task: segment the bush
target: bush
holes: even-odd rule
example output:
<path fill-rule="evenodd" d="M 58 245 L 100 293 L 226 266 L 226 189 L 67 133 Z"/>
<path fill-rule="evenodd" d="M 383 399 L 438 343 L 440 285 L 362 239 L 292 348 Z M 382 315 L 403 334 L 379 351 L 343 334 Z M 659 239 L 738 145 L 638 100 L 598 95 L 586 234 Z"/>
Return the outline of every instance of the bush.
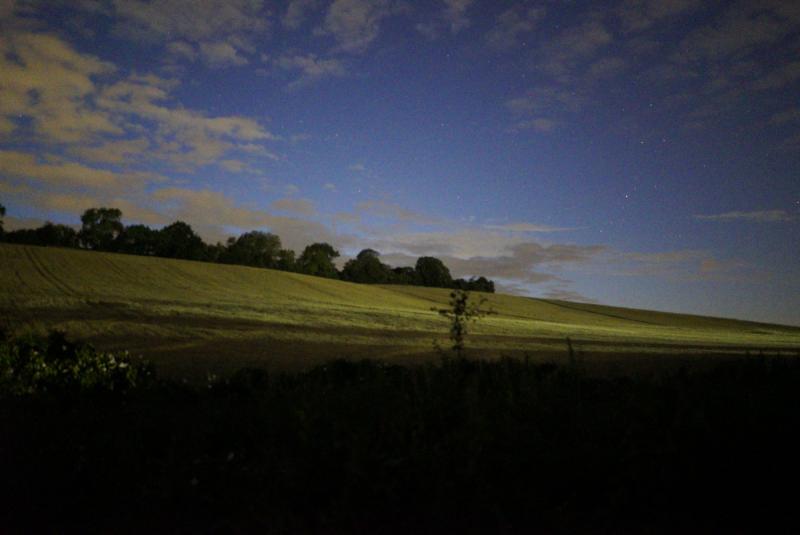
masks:
<path fill-rule="evenodd" d="M 0 343 L 0 396 L 19 396 L 49 393 L 64 394 L 92 391 L 111 391 L 124 392 L 137 387 L 149 385 L 155 378 L 154 368 L 148 362 L 133 358 L 126 353 L 118 354 L 100 352 L 90 345 L 70 342 L 62 332 L 55 331 L 46 337 L 27 336 L 22 338 L 4 337 Z"/>

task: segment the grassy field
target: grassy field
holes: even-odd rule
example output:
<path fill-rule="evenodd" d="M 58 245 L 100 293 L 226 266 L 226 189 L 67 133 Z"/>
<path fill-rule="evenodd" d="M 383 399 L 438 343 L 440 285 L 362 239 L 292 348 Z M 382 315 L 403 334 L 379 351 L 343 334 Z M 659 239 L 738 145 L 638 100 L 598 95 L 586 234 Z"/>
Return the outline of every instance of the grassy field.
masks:
<path fill-rule="evenodd" d="M 449 290 L 414 287 L 360 285 L 290 273 L 253 268 L 62 249 L 0 244 L 0 318 L 11 322 L 16 330 L 44 330 L 56 328 L 108 350 L 127 349 L 154 361 L 163 374 L 183 376 L 204 376 L 206 372 L 225 373 L 243 366 L 258 366 L 276 370 L 301 370 L 335 357 L 380 358 L 408 364 L 432 358 L 434 340 L 447 348 L 447 320 L 430 309 L 446 307 Z M 718 356 L 756 352 L 797 354 L 800 349 L 800 328 L 732 320 L 646 311 L 532 298 L 487 294 L 488 305 L 496 313 L 476 323 L 466 342 L 470 353 L 486 357 L 527 355 L 544 360 L 567 359 L 567 336 L 588 365 L 646 367 L 704 356 Z"/>

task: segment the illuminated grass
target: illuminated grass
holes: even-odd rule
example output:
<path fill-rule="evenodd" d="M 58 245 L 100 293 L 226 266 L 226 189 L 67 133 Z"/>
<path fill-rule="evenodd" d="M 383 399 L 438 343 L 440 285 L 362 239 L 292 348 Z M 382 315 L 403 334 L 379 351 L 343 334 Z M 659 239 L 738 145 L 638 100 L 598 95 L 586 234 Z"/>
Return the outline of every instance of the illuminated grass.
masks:
<path fill-rule="evenodd" d="M 360 285 L 278 271 L 186 261 L 4 244 L 0 246 L 0 316 L 9 319 L 17 328 L 39 330 L 58 328 L 108 349 L 126 348 L 150 358 L 167 370 L 212 369 L 222 371 L 255 364 L 287 369 L 303 368 L 334 357 L 377 357 L 412 363 L 433 356 L 433 340 L 447 348 L 447 321 L 430 309 L 446 307 L 449 290 L 414 287 Z M 468 349 L 485 357 L 526 353 L 565 358 L 565 338 L 570 336 L 578 350 L 597 357 L 633 354 L 712 354 L 749 351 L 797 351 L 800 346 L 800 328 L 502 295 L 488 295 L 488 305 L 497 313 L 476 323 L 467 340 Z"/>

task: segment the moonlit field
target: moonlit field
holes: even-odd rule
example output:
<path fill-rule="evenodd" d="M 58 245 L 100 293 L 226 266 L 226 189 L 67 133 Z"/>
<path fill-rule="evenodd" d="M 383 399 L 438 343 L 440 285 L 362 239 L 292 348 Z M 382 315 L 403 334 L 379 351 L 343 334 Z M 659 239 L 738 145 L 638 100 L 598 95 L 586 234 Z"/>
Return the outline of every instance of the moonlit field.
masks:
<path fill-rule="evenodd" d="M 800 3 L 789 1 L 612 0 L 597 3 L 544 0 L 0 0 L 0 469 L 0 533 L 72 532 L 445 533 L 784 531 L 796 524 L 790 495 L 779 491 L 798 476 L 800 382 Z"/>

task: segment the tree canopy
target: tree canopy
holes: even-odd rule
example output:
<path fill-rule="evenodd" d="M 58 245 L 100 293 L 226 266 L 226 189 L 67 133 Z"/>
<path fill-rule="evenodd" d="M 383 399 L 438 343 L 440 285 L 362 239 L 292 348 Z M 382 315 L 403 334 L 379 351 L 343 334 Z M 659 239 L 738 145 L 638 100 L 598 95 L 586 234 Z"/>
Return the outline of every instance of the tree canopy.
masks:
<path fill-rule="evenodd" d="M 281 242 L 279 237 L 275 234 L 258 231 L 251 231 L 241 235 L 235 239 L 230 237 L 226 250 L 220 258 L 222 262 L 256 267 L 269 268 L 276 267 L 281 249 Z"/>
<path fill-rule="evenodd" d="M 81 217 L 82 227 L 79 234 L 80 242 L 84 248 L 106 251 L 113 250 L 117 238 L 123 232 L 124 227 L 121 221 L 122 213 L 119 209 L 102 207 L 100 208 L 91 208 L 85 211 Z"/>
<path fill-rule="evenodd" d="M 117 250 L 124 253 L 148 256 L 156 255 L 159 250 L 160 231 L 154 230 L 144 225 L 139 224 L 125 227 L 123 233 L 119 236 Z"/>
<path fill-rule="evenodd" d="M 36 229 L 20 229 L 4 234 L 4 241 L 10 243 L 14 243 L 45 246 L 70 247 L 78 247 L 78 234 L 74 229 L 69 226 L 47 222 L 44 225 Z"/>
<path fill-rule="evenodd" d="M 452 286 L 453 280 L 449 270 L 440 259 L 433 257 L 425 256 L 427 257 L 421 257 L 417 260 L 415 268 L 420 282 L 423 286 L 448 288 Z"/>
<path fill-rule="evenodd" d="M 306 247 L 300 256 L 297 263 L 300 271 L 307 274 L 329 278 L 338 278 L 338 272 L 334 263 L 334 259 L 340 256 L 337 250 L 327 243 L 315 243 Z"/>
<path fill-rule="evenodd" d="M 190 225 L 182 221 L 178 221 L 161 229 L 157 243 L 156 255 L 165 257 L 185 259 L 200 260 L 204 259 L 206 246 L 202 239 L 196 234 Z"/>
<path fill-rule="evenodd" d="M 381 263 L 378 252 L 372 249 L 364 249 L 358 254 L 356 258 L 348 261 L 344 266 L 342 272 L 342 279 L 353 282 L 362 283 L 384 284 L 390 282 L 393 274 L 389 266 Z"/>

